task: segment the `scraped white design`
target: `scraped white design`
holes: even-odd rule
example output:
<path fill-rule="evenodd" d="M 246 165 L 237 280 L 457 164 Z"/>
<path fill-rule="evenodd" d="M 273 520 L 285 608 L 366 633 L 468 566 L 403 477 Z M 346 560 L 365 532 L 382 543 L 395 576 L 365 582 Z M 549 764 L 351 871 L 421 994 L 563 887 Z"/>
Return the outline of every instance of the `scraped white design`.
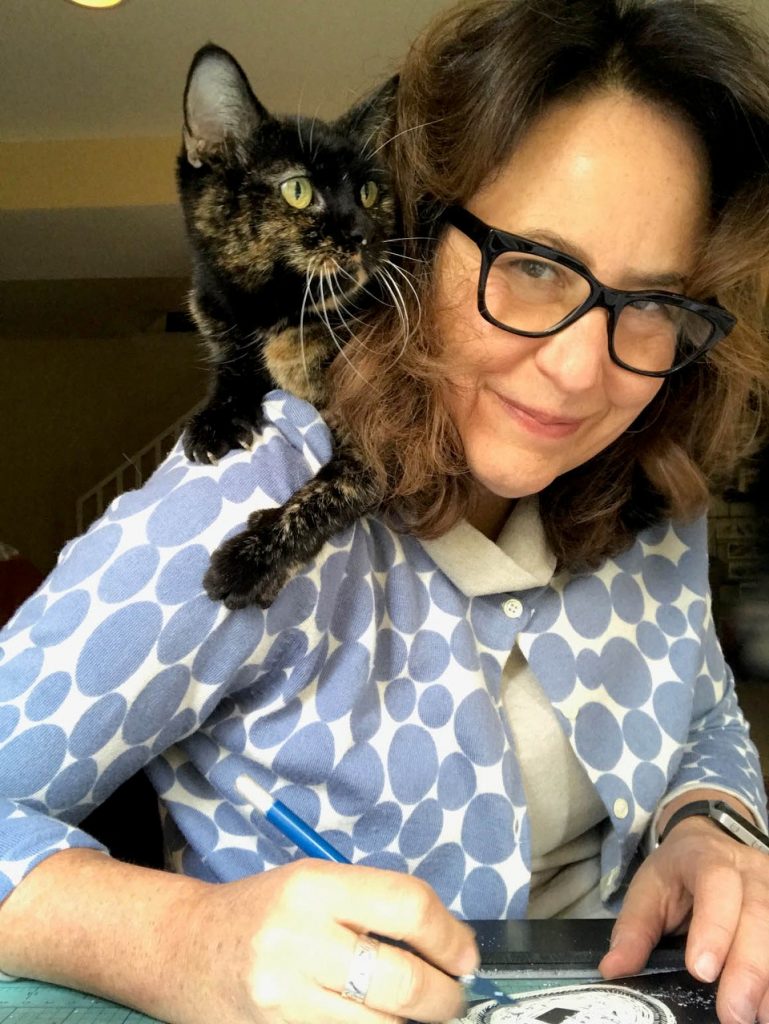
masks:
<path fill-rule="evenodd" d="M 516 997 L 515 1004 L 497 1004 L 494 1000 L 474 1005 L 462 1020 L 463 1024 L 549 1024 L 675 1024 L 676 1017 L 665 1004 L 656 998 L 625 987 L 601 984 L 594 986 L 569 986 L 526 993 Z"/>

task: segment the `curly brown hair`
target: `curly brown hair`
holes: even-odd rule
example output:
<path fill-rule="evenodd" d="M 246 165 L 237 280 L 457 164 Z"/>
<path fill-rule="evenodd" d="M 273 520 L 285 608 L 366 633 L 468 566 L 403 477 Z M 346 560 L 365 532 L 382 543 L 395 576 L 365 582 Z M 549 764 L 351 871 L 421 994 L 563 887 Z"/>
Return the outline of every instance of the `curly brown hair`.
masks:
<path fill-rule="evenodd" d="M 757 444 L 769 382 L 765 321 L 769 282 L 769 44 L 747 20 L 713 2 L 688 0 L 474 0 L 439 16 L 412 48 L 403 64 L 387 157 L 403 207 L 406 263 L 410 286 L 402 288 L 409 326 L 395 309 L 377 309 L 331 368 L 330 417 L 352 434 L 391 501 L 395 521 L 420 537 L 438 537 L 466 514 L 473 487 L 459 437 L 447 413 L 441 343 L 434 326 L 432 284 L 433 260 L 446 206 L 466 201 L 505 163 L 522 134 L 549 102 L 611 88 L 629 91 L 685 118 L 705 144 L 711 178 L 711 230 L 698 260 L 690 293 L 719 300 L 739 318 L 733 333 L 704 358 L 670 377 L 629 430 L 589 462 L 559 477 L 540 494 L 540 510 L 548 539 L 561 567 L 578 572 L 627 547 L 639 529 L 665 517 L 689 519 L 705 510 L 709 494 Z"/>

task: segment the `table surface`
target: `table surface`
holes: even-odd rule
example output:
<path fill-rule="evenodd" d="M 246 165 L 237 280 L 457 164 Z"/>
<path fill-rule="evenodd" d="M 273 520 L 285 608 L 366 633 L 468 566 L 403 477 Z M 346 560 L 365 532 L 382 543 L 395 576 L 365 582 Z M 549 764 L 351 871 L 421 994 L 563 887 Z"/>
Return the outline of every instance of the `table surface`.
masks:
<path fill-rule="evenodd" d="M 0 1024 L 155 1024 L 155 1019 L 138 1012 L 77 991 L 41 983 L 19 980 L 0 983 Z"/>
<path fill-rule="evenodd" d="M 0 1024 L 163 1024 L 155 1019 L 133 1010 L 78 991 L 38 982 L 19 980 L 0 983 Z M 555 985 L 563 982 L 524 981 L 512 982 L 506 980 L 498 984 L 506 991 L 519 992 Z"/>

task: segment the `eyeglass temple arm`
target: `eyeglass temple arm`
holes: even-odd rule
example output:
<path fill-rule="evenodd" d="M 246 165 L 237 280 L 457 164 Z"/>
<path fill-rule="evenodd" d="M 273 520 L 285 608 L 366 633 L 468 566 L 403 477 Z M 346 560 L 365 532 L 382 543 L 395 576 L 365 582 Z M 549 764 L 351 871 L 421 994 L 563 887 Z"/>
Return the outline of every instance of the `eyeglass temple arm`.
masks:
<path fill-rule="evenodd" d="M 480 246 L 484 243 L 491 229 L 481 220 L 461 206 L 454 205 L 448 207 L 445 212 L 446 219 Z"/>

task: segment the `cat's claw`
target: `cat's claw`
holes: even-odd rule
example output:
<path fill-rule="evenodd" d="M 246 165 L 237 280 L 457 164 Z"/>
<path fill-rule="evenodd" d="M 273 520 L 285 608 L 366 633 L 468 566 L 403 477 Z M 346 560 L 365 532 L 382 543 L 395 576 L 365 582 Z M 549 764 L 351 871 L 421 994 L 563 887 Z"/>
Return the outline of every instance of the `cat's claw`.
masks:
<path fill-rule="evenodd" d="M 262 423 L 257 417 L 235 416 L 232 411 L 214 406 L 208 406 L 192 416 L 185 427 L 182 437 L 183 448 L 188 459 L 198 463 L 215 465 L 229 451 L 236 448 L 242 448 L 251 451 Z"/>
<path fill-rule="evenodd" d="M 206 592 L 212 600 L 222 601 L 228 609 L 239 609 L 254 605 L 265 608 L 270 606 L 299 564 L 288 556 L 276 537 L 271 538 L 270 526 L 274 526 L 281 509 L 267 509 L 251 515 L 248 528 L 223 543 L 214 553 L 203 581 Z"/>

